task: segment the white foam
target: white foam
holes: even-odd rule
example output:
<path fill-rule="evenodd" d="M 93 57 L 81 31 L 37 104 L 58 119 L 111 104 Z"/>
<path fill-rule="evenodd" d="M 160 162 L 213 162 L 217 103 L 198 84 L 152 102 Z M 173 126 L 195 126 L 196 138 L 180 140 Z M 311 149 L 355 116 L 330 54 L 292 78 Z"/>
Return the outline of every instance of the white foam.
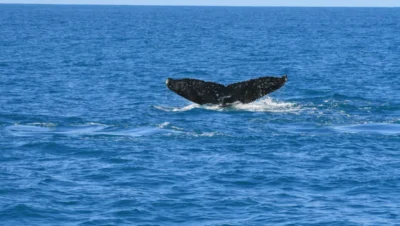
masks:
<path fill-rule="evenodd" d="M 266 98 L 261 100 L 246 104 L 239 103 L 235 103 L 235 104 L 231 106 L 235 109 L 240 110 L 254 112 L 296 112 L 301 110 L 301 106 L 298 105 L 294 103 L 279 101 L 273 100 L 272 98 L 268 97 Z"/>
<path fill-rule="evenodd" d="M 209 132 L 197 133 L 191 132 L 186 134 L 196 137 L 211 137 L 218 136 L 222 136 L 225 134 L 218 132 Z"/>
<path fill-rule="evenodd" d="M 162 129 L 163 128 L 164 128 L 170 124 L 170 122 L 164 122 L 158 125 L 158 127 Z"/>
<path fill-rule="evenodd" d="M 105 128 L 108 127 L 112 126 L 111 125 L 103 124 L 104 123 L 92 122 L 86 122 L 88 123 L 78 124 L 72 124 L 72 126 L 79 126 L 77 127 L 82 126 L 101 126 Z"/>
<path fill-rule="evenodd" d="M 265 98 L 251 103 L 245 104 L 238 102 L 226 107 L 222 107 L 221 105 L 204 105 L 192 104 L 182 107 L 173 107 L 155 106 L 155 108 L 163 111 L 172 112 L 183 112 L 198 108 L 210 110 L 215 111 L 230 111 L 235 110 L 239 111 L 260 112 L 297 112 L 301 110 L 301 106 L 295 103 L 279 101 L 274 100 L 269 97 Z"/>
<path fill-rule="evenodd" d="M 41 122 L 36 122 L 32 123 L 28 123 L 27 125 L 33 126 L 44 127 L 53 127 L 57 126 L 57 125 L 53 123 Z"/>
<path fill-rule="evenodd" d="M 158 106 L 154 106 L 156 109 L 168 112 L 182 112 L 191 110 L 195 108 L 199 108 L 201 106 L 197 104 L 190 104 L 190 105 L 183 107 L 172 107 Z"/>

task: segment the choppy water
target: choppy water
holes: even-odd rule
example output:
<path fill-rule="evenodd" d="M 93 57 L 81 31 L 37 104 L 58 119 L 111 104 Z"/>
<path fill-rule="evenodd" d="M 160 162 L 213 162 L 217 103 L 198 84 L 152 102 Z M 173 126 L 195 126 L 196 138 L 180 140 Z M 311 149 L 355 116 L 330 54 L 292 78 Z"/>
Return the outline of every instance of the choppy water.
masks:
<path fill-rule="evenodd" d="M 400 10 L 396 8 L 276 8 L 86 6 L 0 5 L 0 225 L 400 225 L 400 212 Z M 164 84 L 167 77 L 179 78 L 190 77 L 227 84 L 261 76 L 288 74 L 289 80 L 283 88 L 254 103 L 227 107 L 195 105 L 168 90 Z"/>

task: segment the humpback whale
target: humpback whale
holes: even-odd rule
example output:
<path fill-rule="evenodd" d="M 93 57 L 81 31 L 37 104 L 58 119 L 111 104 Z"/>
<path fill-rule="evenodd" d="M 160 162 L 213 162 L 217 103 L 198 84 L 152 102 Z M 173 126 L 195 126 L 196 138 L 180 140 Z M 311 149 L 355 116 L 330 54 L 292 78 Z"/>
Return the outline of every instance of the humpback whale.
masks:
<path fill-rule="evenodd" d="M 221 84 L 188 78 L 180 79 L 175 79 L 169 78 L 165 81 L 168 88 L 177 94 L 193 102 L 201 105 L 204 104 L 219 104 L 223 106 L 236 102 L 240 102 L 246 104 L 254 101 L 272 92 L 277 90 L 283 86 L 287 80 L 287 75 L 280 77 L 262 77 L 231 84 L 226 86 Z"/>

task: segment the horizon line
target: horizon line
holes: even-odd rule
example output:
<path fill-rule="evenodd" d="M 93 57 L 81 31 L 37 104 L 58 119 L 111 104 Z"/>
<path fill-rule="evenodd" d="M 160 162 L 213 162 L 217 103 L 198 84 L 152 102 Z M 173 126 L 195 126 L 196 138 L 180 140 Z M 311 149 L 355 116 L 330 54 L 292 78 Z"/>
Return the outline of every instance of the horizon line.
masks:
<path fill-rule="evenodd" d="M 168 7 L 276 7 L 284 7 L 291 8 L 289 7 L 298 8 L 399 8 L 400 6 L 343 6 L 337 5 L 339 6 L 331 5 L 333 6 L 326 5 L 328 6 L 311 5 L 307 6 L 307 5 L 255 5 L 199 5 L 171 4 L 162 5 L 158 4 L 149 4 L 145 5 L 141 4 L 117 4 L 107 3 L 103 4 L 99 3 L 95 4 L 89 3 L 0 3 L 0 5 L 52 5 L 69 6 L 67 5 L 76 6 L 145 6 Z"/>

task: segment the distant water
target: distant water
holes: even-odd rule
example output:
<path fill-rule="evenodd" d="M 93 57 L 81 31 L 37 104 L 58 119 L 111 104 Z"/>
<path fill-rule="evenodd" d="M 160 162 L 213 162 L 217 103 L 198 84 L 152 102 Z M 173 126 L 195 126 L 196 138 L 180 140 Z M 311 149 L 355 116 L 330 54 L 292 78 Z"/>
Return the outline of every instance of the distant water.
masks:
<path fill-rule="evenodd" d="M 30 5 L 0 5 L 0 225 L 339 225 L 400 225 L 400 8 L 277 8 L 199 7 L 67 6 Z M 227 84 L 261 76 L 288 74 L 288 82 L 283 88 L 254 103 L 223 108 L 216 106 L 201 106 L 191 103 L 168 90 L 164 84 L 167 77 L 179 78 L 190 77 Z"/>

